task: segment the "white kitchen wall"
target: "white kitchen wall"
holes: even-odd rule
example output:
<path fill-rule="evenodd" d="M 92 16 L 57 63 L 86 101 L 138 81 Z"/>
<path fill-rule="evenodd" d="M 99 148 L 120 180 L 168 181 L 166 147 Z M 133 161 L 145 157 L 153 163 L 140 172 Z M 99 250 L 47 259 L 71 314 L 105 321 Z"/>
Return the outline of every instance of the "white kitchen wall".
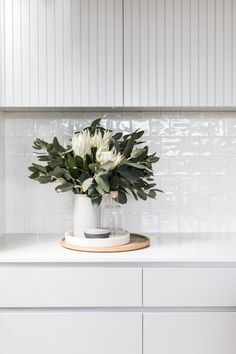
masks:
<path fill-rule="evenodd" d="M 0 236 L 5 230 L 5 128 L 3 115 L 0 111 Z"/>
<path fill-rule="evenodd" d="M 130 201 L 123 209 L 125 227 L 130 230 L 141 232 L 236 232 L 236 112 L 142 112 L 116 112 L 104 114 L 104 124 L 110 128 L 127 132 L 140 128 L 145 130 L 145 138 L 153 152 L 156 151 L 160 157 L 160 161 L 155 168 L 157 186 L 166 192 L 159 195 L 156 200 L 140 201 Z M 28 179 L 27 167 L 33 160 L 31 145 L 35 137 L 42 137 L 50 140 L 54 135 L 58 136 L 63 143 L 67 142 L 73 130 L 82 128 L 101 115 L 100 113 L 54 112 L 47 113 L 33 112 L 7 112 L 5 116 L 6 160 L 6 229 L 7 233 L 16 232 L 55 232 L 60 233 L 71 228 L 72 221 L 73 197 L 69 194 L 56 194 L 54 186 L 42 185 Z"/>
<path fill-rule="evenodd" d="M 5 231 L 5 122 L 3 116 L 3 115 L 0 111 L 0 235 L 4 233 Z"/>

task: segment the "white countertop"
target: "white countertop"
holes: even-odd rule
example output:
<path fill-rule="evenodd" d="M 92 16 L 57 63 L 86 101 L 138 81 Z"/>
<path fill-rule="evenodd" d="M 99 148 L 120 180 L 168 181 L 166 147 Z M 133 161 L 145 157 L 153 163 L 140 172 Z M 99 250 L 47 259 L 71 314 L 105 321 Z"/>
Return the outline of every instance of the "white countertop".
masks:
<path fill-rule="evenodd" d="M 236 234 L 226 234 L 151 234 L 151 247 L 142 250 L 119 253 L 93 253 L 72 251 L 64 248 L 59 244 L 59 235 L 37 234 L 11 234 L 0 236 L 0 263 L 30 262 L 51 263 L 55 262 L 82 263 L 142 263 L 146 264 L 151 263 L 176 263 L 180 264 L 195 263 L 207 263 L 232 264 L 236 266 Z"/>

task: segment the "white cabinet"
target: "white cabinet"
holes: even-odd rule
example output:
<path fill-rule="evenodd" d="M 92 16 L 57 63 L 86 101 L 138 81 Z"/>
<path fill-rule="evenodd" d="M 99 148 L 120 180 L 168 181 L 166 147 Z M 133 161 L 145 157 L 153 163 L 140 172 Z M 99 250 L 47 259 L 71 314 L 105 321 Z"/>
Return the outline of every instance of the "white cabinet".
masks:
<path fill-rule="evenodd" d="M 88 268 L 84 267 L 80 268 L 76 266 L 59 266 L 53 265 L 45 267 L 40 265 L 31 267 L 20 265 L 16 266 L 0 266 L 0 282 L 1 286 L 0 297 L 0 307 L 22 308 L 33 307 L 115 307 L 142 306 L 142 268 L 92 267 Z"/>
<path fill-rule="evenodd" d="M 236 312 L 206 312 L 208 313 L 196 312 L 168 312 L 166 313 L 148 313 L 144 314 L 144 319 L 143 323 L 144 327 L 143 349 L 143 354 L 224 354 L 236 354 Z"/>
<path fill-rule="evenodd" d="M 236 267 L 160 267 L 151 267 L 143 269 L 143 302 L 144 306 L 173 307 L 190 306 L 194 307 L 198 306 L 207 307 L 220 307 L 225 306 L 232 307 L 236 306 Z"/>
<path fill-rule="evenodd" d="M 1 23 L 1 66 L 3 75 L 1 75 L 1 86 L 2 106 L 118 106 L 123 106 L 123 50 L 122 39 L 123 35 L 122 22 L 122 0 L 58 0 L 54 1 L 10 0 L 1 0 Z"/>
<path fill-rule="evenodd" d="M 71 0 L 44 1 L 22 0 L 0 0 L 0 20 L 1 30 L 0 59 L 1 73 L 0 93 L 2 106 L 61 107 L 80 106 L 95 107 L 116 106 L 197 107 L 236 106 L 236 7 L 234 1 L 226 0 Z"/>
<path fill-rule="evenodd" d="M 234 1 L 222 0 L 124 0 L 124 106 L 236 106 L 236 7 Z"/>
<path fill-rule="evenodd" d="M 108 354 L 142 354 L 142 315 L 137 313 L 83 313 L 74 311 L 70 312 L 60 311 L 44 311 L 38 312 L 33 310 L 28 312 L 5 312 L 0 314 L 0 353 L 5 354 Z"/>
<path fill-rule="evenodd" d="M 214 243 L 210 242 L 211 234 L 204 244 L 204 261 L 202 251 L 196 246 L 192 260 L 189 255 L 189 245 L 186 246 L 186 236 L 178 238 L 177 249 L 168 248 L 168 261 L 163 261 L 163 244 L 153 238 L 150 249 L 141 250 L 136 253 L 116 254 L 94 254 L 74 252 L 61 248 L 58 243 L 58 236 L 53 237 L 44 235 L 9 235 L 1 238 L 0 255 L 0 354 L 225 354 L 236 354 L 236 257 L 233 250 L 234 242 L 227 234 L 224 243 L 222 234 Z"/>

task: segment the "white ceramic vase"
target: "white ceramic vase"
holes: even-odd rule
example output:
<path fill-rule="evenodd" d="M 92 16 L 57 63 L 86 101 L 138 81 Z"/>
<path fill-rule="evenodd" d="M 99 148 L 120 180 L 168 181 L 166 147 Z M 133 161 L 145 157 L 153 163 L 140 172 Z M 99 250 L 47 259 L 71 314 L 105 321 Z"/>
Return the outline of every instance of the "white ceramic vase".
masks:
<path fill-rule="evenodd" d="M 91 199 L 84 194 L 75 194 L 74 208 L 73 227 L 73 233 L 75 237 L 85 237 L 84 232 L 86 228 L 98 228 L 100 227 L 101 219 L 101 207 L 93 206 L 91 202 Z"/>

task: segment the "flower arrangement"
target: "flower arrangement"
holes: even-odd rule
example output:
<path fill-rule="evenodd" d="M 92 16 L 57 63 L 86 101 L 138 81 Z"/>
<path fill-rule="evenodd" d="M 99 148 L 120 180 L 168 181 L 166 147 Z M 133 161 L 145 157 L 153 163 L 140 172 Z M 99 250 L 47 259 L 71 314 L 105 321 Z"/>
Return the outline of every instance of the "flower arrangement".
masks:
<path fill-rule="evenodd" d="M 159 160 L 155 153 L 149 155 L 148 148 L 140 139 L 144 133 L 144 131 L 137 130 L 131 134 L 115 133 L 111 130 L 107 130 L 100 125 L 100 119 L 96 119 L 89 127 L 74 133 L 72 139 L 72 144 L 64 148 L 55 136 L 52 143 L 50 143 L 38 138 L 33 142 L 33 149 L 36 150 L 37 159 L 44 164 L 33 163 L 28 169 L 33 173 L 28 177 L 43 184 L 55 182 L 59 182 L 55 189 L 58 192 L 62 192 L 71 191 L 76 194 L 86 194 L 91 200 L 93 204 L 100 205 L 103 196 L 111 192 L 116 192 L 117 196 L 117 202 L 123 204 L 127 203 L 127 195 L 131 193 L 136 200 L 140 198 L 144 200 L 156 197 L 157 192 L 162 192 L 156 188 L 153 175 L 153 164 Z"/>

